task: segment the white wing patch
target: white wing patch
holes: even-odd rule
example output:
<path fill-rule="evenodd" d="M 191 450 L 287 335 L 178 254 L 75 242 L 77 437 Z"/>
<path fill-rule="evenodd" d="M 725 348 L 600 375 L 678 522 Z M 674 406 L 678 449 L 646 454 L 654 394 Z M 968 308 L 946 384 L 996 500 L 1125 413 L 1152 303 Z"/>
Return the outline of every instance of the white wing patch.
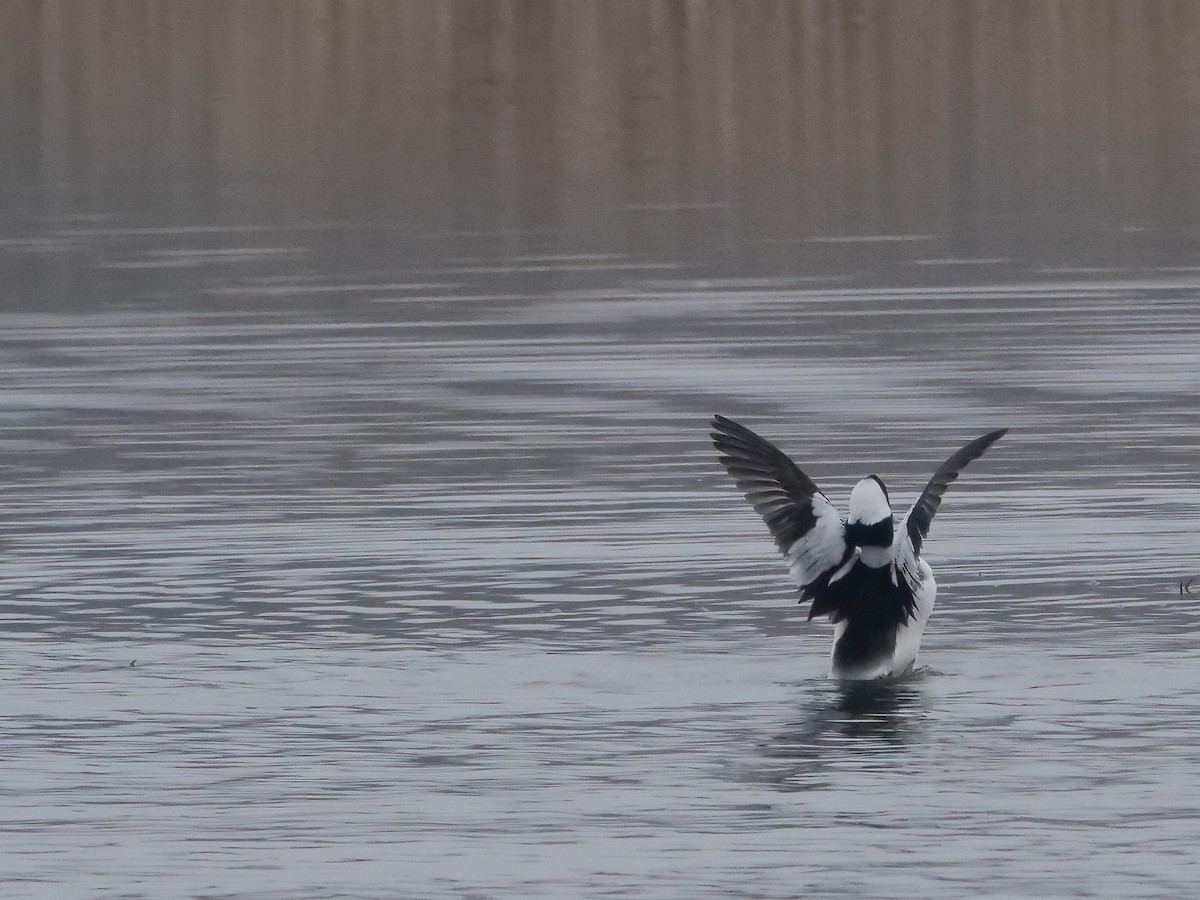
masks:
<path fill-rule="evenodd" d="M 817 493 L 811 498 L 812 510 L 816 521 L 812 528 L 790 545 L 786 552 L 790 575 L 800 587 L 805 587 L 841 563 L 846 549 L 843 523 L 837 511 L 822 493 Z"/>
<path fill-rule="evenodd" d="M 915 596 L 924 581 L 930 567 L 922 566 L 919 554 L 913 545 L 908 526 L 909 518 L 913 513 L 910 509 L 896 530 L 891 550 L 893 559 L 893 583 L 899 585 L 898 578 L 903 579 Z"/>

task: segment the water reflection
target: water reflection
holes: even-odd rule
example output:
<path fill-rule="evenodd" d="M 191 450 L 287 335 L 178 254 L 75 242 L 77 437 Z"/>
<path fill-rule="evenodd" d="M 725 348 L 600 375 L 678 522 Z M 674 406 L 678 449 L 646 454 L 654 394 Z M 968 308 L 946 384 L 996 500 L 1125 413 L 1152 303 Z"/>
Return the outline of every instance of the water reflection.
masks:
<path fill-rule="evenodd" d="M 1028 2 L 765 0 L 748 5 L 719 0 L 620 5 L 603 0 L 346 4 L 337 0 L 230 0 L 199 12 L 193 4 L 127 0 L 102 15 L 69 3 L 9 0 L 0 12 L 0 57 L 9 63 L 8 125 L 0 135 L 0 191 L 23 198 L 3 215 L 30 216 L 34 234 L 17 228 L 3 247 L 44 304 L 122 303 L 129 284 L 171 273 L 183 284 L 203 257 L 225 255 L 225 271 L 273 262 L 305 272 L 341 269 L 354 279 L 390 255 L 417 269 L 458 259 L 475 270 L 518 258 L 561 259 L 584 254 L 706 266 L 724 274 L 886 271 L 891 281 L 987 276 L 1010 260 L 1097 266 L 1189 263 L 1195 258 L 1199 169 L 1194 163 L 1199 71 L 1190 65 L 1200 17 L 1190 0 L 1120 3 L 1098 12 L 1094 1 Z M 243 229 L 280 225 L 245 257 L 213 223 Z M 121 258 L 140 233 L 166 243 L 138 259 Z M 352 241 L 319 234 L 348 224 L 361 227 Z M 530 281 L 546 287 L 565 273 L 544 270 Z"/>
<path fill-rule="evenodd" d="M 924 687 L 926 679 L 933 676 L 925 669 L 901 679 L 858 683 L 846 682 L 824 682 L 814 686 L 811 695 L 804 697 L 802 717 L 771 738 L 761 749 L 764 764 L 759 774 L 761 779 L 785 791 L 801 791 L 826 786 L 835 781 L 837 770 L 888 771 L 905 765 L 905 754 L 923 738 L 928 701 Z"/>

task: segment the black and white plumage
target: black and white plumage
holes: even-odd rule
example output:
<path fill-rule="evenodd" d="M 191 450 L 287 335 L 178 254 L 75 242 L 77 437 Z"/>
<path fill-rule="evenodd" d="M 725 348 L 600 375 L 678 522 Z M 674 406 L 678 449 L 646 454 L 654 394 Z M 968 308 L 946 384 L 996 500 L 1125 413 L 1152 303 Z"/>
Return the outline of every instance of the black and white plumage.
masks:
<path fill-rule="evenodd" d="M 915 503 L 896 528 L 885 484 L 874 474 L 862 480 L 853 488 L 845 521 L 815 483 L 775 446 L 738 423 L 717 414 L 712 420 L 712 438 L 721 462 L 767 525 L 800 587 L 803 601 L 813 601 L 808 617 L 828 616 L 835 626 L 830 677 L 857 680 L 904 675 L 912 669 L 937 594 L 931 567 L 921 558 L 922 545 L 946 489 L 964 467 L 984 453 L 1008 429 L 995 430 L 967 444 L 939 466 Z"/>

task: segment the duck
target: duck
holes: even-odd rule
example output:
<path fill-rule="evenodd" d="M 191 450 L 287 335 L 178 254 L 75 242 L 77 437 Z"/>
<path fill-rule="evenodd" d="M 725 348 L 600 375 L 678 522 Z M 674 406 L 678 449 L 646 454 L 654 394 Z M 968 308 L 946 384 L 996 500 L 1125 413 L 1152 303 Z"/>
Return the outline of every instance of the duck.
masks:
<path fill-rule="evenodd" d="M 857 482 L 851 492 L 845 519 L 817 486 L 783 451 L 745 426 L 720 414 L 711 418 L 711 438 L 720 462 L 768 527 L 801 593 L 800 604 L 812 601 L 807 620 L 826 617 L 834 626 L 829 678 L 845 681 L 863 681 L 904 677 L 914 670 L 925 628 L 934 609 L 937 587 L 931 567 L 920 554 L 945 491 L 962 470 L 1007 433 L 1007 428 L 992 431 L 966 444 L 937 468 L 920 495 L 897 526 L 885 482 L 874 473 Z"/>

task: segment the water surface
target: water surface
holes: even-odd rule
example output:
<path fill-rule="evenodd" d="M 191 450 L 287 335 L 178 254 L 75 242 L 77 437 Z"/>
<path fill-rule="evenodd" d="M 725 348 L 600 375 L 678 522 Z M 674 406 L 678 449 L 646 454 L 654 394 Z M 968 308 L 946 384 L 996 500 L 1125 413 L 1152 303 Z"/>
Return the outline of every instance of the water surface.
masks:
<path fill-rule="evenodd" d="M 6 6 L 21 127 L 9 133 L 0 254 L 0 622 L 1 894 L 16 897 L 754 896 L 1184 896 L 1197 881 L 1200 605 L 1179 583 L 1199 574 L 1195 448 L 1200 437 L 1200 271 L 1185 145 L 1197 113 L 1180 99 L 1197 27 L 1188 4 L 1123 4 L 1092 20 L 1080 4 L 975 7 L 880 5 L 810 3 L 765 5 L 744 21 L 717 3 L 648 5 L 656 52 L 637 54 L 603 4 L 572 4 L 579 17 L 540 19 L 523 4 L 343 4 L 345 19 L 289 18 L 299 6 L 232 2 L 202 23 L 183 6 L 124 4 L 120 29 L 57 4 Z M 829 626 L 806 622 L 767 532 L 718 467 L 705 432 L 719 411 L 779 442 L 841 507 L 855 481 L 875 471 L 905 507 L 946 455 L 993 427 L 1012 431 L 950 489 L 925 547 L 941 589 L 916 676 L 893 686 L 848 690 L 826 681 Z M 386 93 L 397 61 L 355 50 L 366 34 L 405 35 L 403 73 L 460 73 L 450 94 Z M 932 118 L 879 72 L 918 78 L 921 63 L 898 50 L 933 22 Z M 1043 39 L 1069 49 L 1036 102 L 1005 79 Z M 239 92 L 283 33 L 294 73 L 277 94 Z M 1107 141 L 1073 138 L 1046 97 L 1107 112 L 1087 122 Z M 127 164 L 173 121 L 171 152 L 131 180 Z M 411 118 L 357 115 L 342 100 L 367 96 L 411 110 Z M 762 78 L 788 113 L 764 143 Z M 84 91 L 95 72 L 176 75 L 118 81 L 112 94 Z M 117 37 L 172 53 L 98 53 Z M 534 54 L 549 33 L 588 53 Z M 566 120 L 542 119 L 549 84 Z M 278 119 L 259 116 L 266 95 L 283 98 Z"/>

